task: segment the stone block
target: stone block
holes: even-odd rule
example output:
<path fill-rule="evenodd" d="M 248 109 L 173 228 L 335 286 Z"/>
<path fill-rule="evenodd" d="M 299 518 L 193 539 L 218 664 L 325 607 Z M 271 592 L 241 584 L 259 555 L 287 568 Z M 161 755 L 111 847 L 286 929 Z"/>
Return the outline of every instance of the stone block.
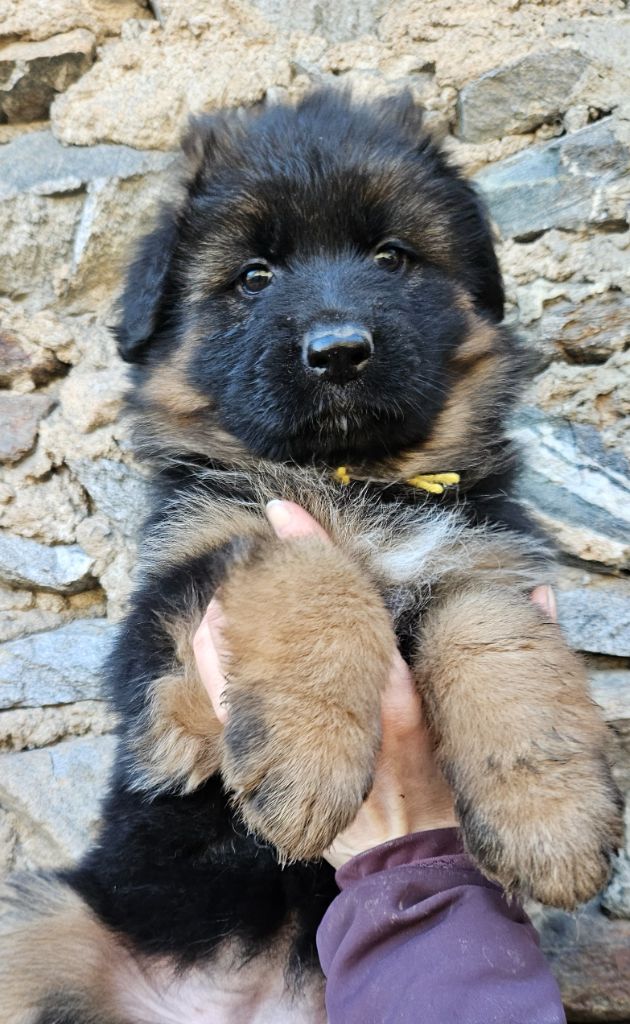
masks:
<path fill-rule="evenodd" d="M 16 481 L 16 486 L 7 496 L 4 503 L 0 505 L 0 525 L 16 534 L 50 543 L 75 543 L 77 525 L 89 514 L 85 491 L 70 475 L 67 469 L 63 467 L 48 478 L 31 482 Z"/>
<path fill-rule="evenodd" d="M 17 41 L 0 46 L 0 120 L 11 122 L 28 122 L 46 119 L 53 98 L 75 81 L 89 68 L 94 59 L 95 39 L 91 32 L 84 29 L 78 29 L 36 42 Z"/>
<path fill-rule="evenodd" d="M 94 562 L 78 545 L 61 545 L 47 546 L 25 538 L 3 533 L 0 537 L 0 580 L 15 586 L 31 587 L 69 593 L 76 592 L 94 585 L 91 572 Z"/>
<path fill-rule="evenodd" d="M 92 735 L 101 735 L 112 731 L 115 723 L 114 718 L 103 701 L 87 700 L 66 705 L 5 710 L 0 712 L 0 751 L 17 751 L 48 746 L 69 736 Z"/>
<path fill-rule="evenodd" d="M 526 238 L 551 228 L 576 230 L 591 224 L 600 224 L 621 219 L 628 199 L 618 204 L 617 190 L 625 188 L 624 184 L 630 164 L 630 149 L 616 137 L 611 119 L 606 118 L 580 130 L 526 150 L 480 171 L 475 178 L 489 205 L 491 214 L 503 237 Z"/>
<path fill-rule="evenodd" d="M 124 463 L 103 459 L 93 462 L 88 459 L 70 459 L 68 461 L 74 473 L 91 498 L 97 511 L 103 514 L 125 536 L 133 536 L 142 519 L 148 512 L 148 500 L 147 483 L 143 477 Z"/>
<path fill-rule="evenodd" d="M 596 901 L 587 905 L 574 914 L 548 909 L 534 913 L 534 921 L 540 933 L 542 948 L 560 987 L 569 1022 L 576 1021 L 590 1022 L 625 1021 L 630 1019 L 630 920 L 611 920 L 602 913 Z"/>
<path fill-rule="evenodd" d="M 35 444 L 40 421 L 52 408 L 53 400 L 50 396 L 42 394 L 0 394 L 0 461 L 15 462 L 31 451 Z"/>
<path fill-rule="evenodd" d="M 588 62 L 585 56 L 575 49 L 554 49 L 530 54 L 513 63 L 489 71 L 463 88 L 459 95 L 457 110 L 457 133 L 464 142 L 478 143 L 498 139 L 507 134 L 530 132 L 545 122 L 551 121 L 561 115 L 570 105 L 572 92 L 582 76 Z"/>
<path fill-rule="evenodd" d="M 529 340 L 548 357 L 564 357 L 579 365 L 604 363 L 610 356 L 624 351 L 630 332 L 630 297 L 618 290 L 610 290 L 600 294 L 596 294 L 583 298 L 577 297 L 575 302 L 560 298 L 543 307 L 541 318 L 526 331 Z"/>
<path fill-rule="evenodd" d="M 529 408 L 520 415 L 514 433 L 521 443 L 526 457 L 526 467 L 518 486 L 519 497 L 541 523 L 562 550 L 571 556 L 621 569 L 630 566 L 630 469 L 623 455 L 605 449 L 596 430 L 586 425 L 573 425 L 561 419 L 546 419 L 540 411 Z"/>
<path fill-rule="evenodd" d="M 108 290 L 108 302 L 120 282 L 120 273 L 130 253 L 132 242 L 148 223 L 146 206 L 149 198 L 155 200 L 151 187 L 142 177 L 165 169 L 173 160 L 172 154 L 139 152 L 129 147 L 101 145 L 93 147 L 62 146 L 49 131 L 38 131 L 19 136 L 0 149 L 0 290 L 11 296 L 37 295 L 39 302 L 52 302 L 68 289 L 74 276 L 80 271 L 85 275 L 76 283 L 84 289 L 93 284 Z M 100 265 L 95 269 L 96 256 L 88 262 L 91 278 L 87 282 L 83 266 L 97 242 Z M 95 302 L 86 296 L 83 311 L 94 312 Z M 125 201 L 126 182 L 136 203 Z"/>
<path fill-rule="evenodd" d="M 114 178 L 123 179 L 165 169 L 173 160 L 173 155 L 161 152 L 139 151 L 127 146 L 101 144 L 94 146 L 64 146 L 48 131 L 36 131 L 21 135 L 0 149 L 0 199 L 9 199 L 23 193 L 52 196 L 83 189 L 91 182 Z"/>
<path fill-rule="evenodd" d="M 622 657 L 630 657 L 630 583 L 612 581 L 606 585 L 558 591 L 557 598 L 559 620 L 569 644 L 576 649 L 587 652 Z"/>
<path fill-rule="evenodd" d="M 310 0 L 301 0 L 288 6 L 283 0 L 253 0 L 253 6 L 259 10 L 282 32 L 300 32 L 320 35 L 331 41 L 354 40 L 374 32 L 380 17 L 387 6 L 387 0 L 363 0 L 361 4 L 349 3 L 340 3 L 336 0 L 325 0 L 315 3 Z"/>
<path fill-rule="evenodd" d="M 77 28 L 87 29 L 94 33 L 99 40 L 120 31 L 121 24 L 128 18 L 147 16 L 146 5 L 140 0 L 27 0 L 0 0 L 0 37 L 11 39 L 18 37 L 33 40 L 45 40 L 57 33 L 65 33 Z"/>
<path fill-rule="evenodd" d="M 66 703 L 102 697 L 102 665 L 112 645 L 114 629 L 104 618 L 71 622 L 56 629 L 13 640 L 0 646 L 0 708 L 31 707 Z"/>
<path fill-rule="evenodd" d="M 21 851 L 21 866 L 58 867 L 76 860 L 94 837 L 98 821 L 100 800 L 109 773 L 116 741 L 113 736 L 71 738 L 50 748 L 19 753 L 0 754 L 0 804 L 11 816 Z"/>

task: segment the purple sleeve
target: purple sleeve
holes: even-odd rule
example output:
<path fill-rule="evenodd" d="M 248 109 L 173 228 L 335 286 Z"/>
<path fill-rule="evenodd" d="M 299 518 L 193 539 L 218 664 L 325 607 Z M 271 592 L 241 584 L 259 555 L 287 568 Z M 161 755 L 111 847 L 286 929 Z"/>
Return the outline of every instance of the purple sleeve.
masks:
<path fill-rule="evenodd" d="M 475 1024 L 565 1024 L 559 991 L 540 950 L 536 933 L 520 905 L 507 901 L 499 887 L 484 878 L 464 853 L 457 829 L 441 829 L 399 838 L 352 859 L 336 873 L 341 892 L 325 914 L 317 935 L 320 960 L 327 980 L 326 997 L 329 1024 Z"/>

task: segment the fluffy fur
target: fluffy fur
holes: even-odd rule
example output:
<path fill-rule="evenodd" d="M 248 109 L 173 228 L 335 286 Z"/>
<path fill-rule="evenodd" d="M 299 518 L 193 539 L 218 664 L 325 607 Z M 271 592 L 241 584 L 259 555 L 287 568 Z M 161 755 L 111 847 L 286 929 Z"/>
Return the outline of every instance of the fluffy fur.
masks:
<path fill-rule="evenodd" d="M 181 984 L 182 1007 L 193 991 L 218 992 L 217 980 L 274 947 L 285 965 L 286 995 L 315 971 L 314 931 L 335 890 L 332 870 L 317 857 L 355 814 L 370 787 L 379 740 L 379 701 L 395 641 L 408 659 L 425 699 L 441 765 L 452 784 L 467 846 L 483 870 L 510 890 L 570 908 L 602 886 L 619 836 L 618 798 L 603 755 L 604 728 L 589 698 L 583 668 L 527 595 L 547 574 L 546 546 L 510 494 L 519 458 L 506 436 L 506 421 L 528 364 L 514 337 L 502 326 L 503 290 L 487 218 L 477 195 L 422 130 L 420 113 L 407 96 L 371 105 L 353 104 L 345 94 L 322 92 L 298 103 L 200 119 L 186 136 L 178 191 L 142 244 L 129 273 L 118 334 L 122 356 L 134 364 L 130 402 L 137 451 L 153 470 L 154 502 L 144 538 L 140 582 L 106 674 L 120 722 L 119 751 L 97 843 L 81 862 L 36 893 L 0 949 L 1 1024 L 134 1024 L 151 987 L 154 1020 L 171 1020 L 173 983 Z M 195 628 L 219 585 L 228 623 L 228 726 L 217 724 L 198 676 L 191 645 Z M 275 540 L 262 513 L 272 496 L 295 499 L 323 525 L 333 542 Z M 333 363 L 311 361 L 309 339 L 370 338 L 361 358 L 335 348 Z M 417 473 L 458 472 L 461 485 L 441 495 L 428 495 L 405 482 Z M 289 1019 L 315 1021 L 319 1012 L 303 996 Z M 138 997 L 136 1009 L 117 1000 L 126 978 Z M 232 1006 L 228 1020 L 263 1019 Z M 39 955 L 36 981 L 28 959 L 33 942 Z M 347 487 L 334 478 L 339 465 L 348 467 Z M 220 1020 L 218 1004 L 198 1020 Z"/>

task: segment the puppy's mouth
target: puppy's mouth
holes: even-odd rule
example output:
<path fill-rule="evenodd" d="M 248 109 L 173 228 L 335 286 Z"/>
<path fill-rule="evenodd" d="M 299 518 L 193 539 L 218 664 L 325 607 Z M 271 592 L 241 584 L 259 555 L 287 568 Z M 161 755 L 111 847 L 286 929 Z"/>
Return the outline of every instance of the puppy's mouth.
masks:
<path fill-rule="evenodd" d="M 290 424 L 280 437 L 259 438 L 260 454 L 271 459 L 295 461 L 301 463 L 324 462 L 331 465 L 344 460 L 371 459 L 391 456 L 410 443 L 410 424 L 400 411 L 377 406 L 357 408 L 346 403 L 336 407 L 328 405 L 311 411 Z"/>

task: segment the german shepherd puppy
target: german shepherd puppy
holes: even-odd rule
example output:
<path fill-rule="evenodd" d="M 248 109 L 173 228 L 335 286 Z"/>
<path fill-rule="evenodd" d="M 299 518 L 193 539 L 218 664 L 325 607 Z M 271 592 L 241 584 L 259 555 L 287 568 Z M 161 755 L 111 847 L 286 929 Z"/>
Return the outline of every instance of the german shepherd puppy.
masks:
<path fill-rule="evenodd" d="M 369 104 L 354 103 L 345 93 L 319 91 L 298 102 L 196 120 L 184 142 L 180 186 L 136 256 L 128 276 L 118 334 L 122 357 L 134 364 L 130 397 L 137 453 L 153 470 L 153 511 L 144 533 L 141 579 L 106 673 L 120 724 L 118 754 L 97 843 L 76 868 L 15 884 L 15 910 L 0 956 L 1 1024 L 110 1024 L 324 1020 L 314 946 L 315 928 L 336 891 L 332 869 L 318 857 L 356 814 L 370 788 L 379 741 L 380 698 L 396 636 L 425 700 L 441 766 L 452 786 L 467 848 L 484 873 L 511 892 L 569 909 L 601 888 L 620 834 L 618 797 L 603 754 L 604 727 L 588 695 L 583 667 L 527 594 L 547 574 L 547 548 L 511 495 L 519 459 L 505 427 L 528 363 L 511 332 L 501 325 L 504 295 L 487 217 L 479 197 L 422 129 L 420 113 L 408 96 Z M 218 586 L 228 625 L 228 725 L 219 726 L 197 674 L 190 640 Z M 266 499 L 294 499 L 320 522 L 333 540 L 276 541 L 262 512 Z"/>

